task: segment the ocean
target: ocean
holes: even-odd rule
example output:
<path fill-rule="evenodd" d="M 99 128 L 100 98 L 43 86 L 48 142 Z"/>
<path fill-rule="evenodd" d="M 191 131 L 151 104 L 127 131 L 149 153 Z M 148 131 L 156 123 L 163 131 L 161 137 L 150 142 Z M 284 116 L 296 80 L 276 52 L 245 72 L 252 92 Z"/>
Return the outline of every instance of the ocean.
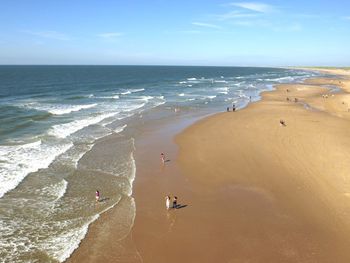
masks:
<path fill-rule="evenodd" d="M 134 143 L 144 123 L 148 123 L 160 119 L 170 120 L 178 114 L 195 114 L 203 115 L 223 111 L 235 104 L 237 109 L 244 107 L 251 101 L 257 101 L 262 91 L 271 90 L 274 84 L 300 82 L 307 78 L 320 75 L 318 73 L 293 69 L 268 68 L 230 67 L 143 66 L 0 66 L 0 262 L 64 262 L 77 247 L 88 231 L 88 226 L 102 214 L 112 208 L 119 209 L 120 237 L 126 236 L 132 227 L 136 211 L 135 201 L 132 197 L 132 184 L 137 174 L 133 154 L 136 149 Z M 95 198 L 95 190 L 100 190 L 104 201 L 97 204 Z M 108 137 L 113 138 L 112 142 L 103 140 Z"/>

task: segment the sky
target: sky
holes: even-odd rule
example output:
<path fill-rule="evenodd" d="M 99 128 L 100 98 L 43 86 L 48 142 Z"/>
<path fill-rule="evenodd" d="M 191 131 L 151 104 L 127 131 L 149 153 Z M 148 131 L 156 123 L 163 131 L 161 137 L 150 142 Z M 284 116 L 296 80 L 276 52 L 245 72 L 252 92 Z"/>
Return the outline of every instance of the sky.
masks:
<path fill-rule="evenodd" d="M 152 0 L 146 1 L 126 0 L 122 1 L 94 0 L 0 0 L 0 64 L 89 65 L 193 65 L 216 66 L 350 66 L 350 1 L 344 0 L 286 0 L 282 1 L 206 0 Z"/>

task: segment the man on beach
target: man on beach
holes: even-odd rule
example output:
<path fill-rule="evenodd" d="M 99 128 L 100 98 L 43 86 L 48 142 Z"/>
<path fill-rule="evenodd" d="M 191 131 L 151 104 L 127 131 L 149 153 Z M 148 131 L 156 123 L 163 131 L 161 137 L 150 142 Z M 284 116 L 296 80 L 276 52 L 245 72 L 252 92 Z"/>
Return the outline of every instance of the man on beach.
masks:
<path fill-rule="evenodd" d="M 174 196 L 173 201 L 173 208 L 177 208 L 177 196 Z"/>
<path fill-rule="evenodd" d="M 96 202 L 99 202 L 100 198 L 100 193 L 97 189 L 95 193 Z"/>

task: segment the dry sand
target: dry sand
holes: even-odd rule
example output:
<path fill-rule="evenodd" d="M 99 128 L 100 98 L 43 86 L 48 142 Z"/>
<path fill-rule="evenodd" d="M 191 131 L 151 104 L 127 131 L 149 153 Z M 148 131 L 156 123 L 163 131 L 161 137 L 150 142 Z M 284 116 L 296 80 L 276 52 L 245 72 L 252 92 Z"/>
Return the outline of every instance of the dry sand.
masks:
<path fill-rule="evenodd" d="M 137 211 L 134 228 L 120 246 L 121 240 L 113 240 L 112 211 L 92 226 L 81 247 L 73 255 L 69 262 L 232 262 L 350 262 L 350 226 L 348 221 L 350 214 L 350 128 L 348 107 L 350 86 L 350 81 L 343 79 L 315 79 L 299 85 L 279 85 L 276 91 L 263 93 L 261 101 L 251 104 L 241 111 L 220 113 L 202 120 L 187 128 L 176 137 L 178 147 L 172 143 L 172 137 L 182 127 L 146 131 L 142 139 L 136 145 L 137 176 L 134 189 Z M 188 206 L 166 212 L 164 198 L 166 194 L 178 194 L 180 204 Z M 165 149 L 171 160 L 164 165 L 160 165 L 159 154 Z M 331 93 L 323 84 L 343 87 L 343 92 Z M 114 251 L 125 249 L 124 256 L 116 257 Z M 287 126 L 279 125 L 282 118 Z M 99 240 L 94 237 L 104 236 Z"/>

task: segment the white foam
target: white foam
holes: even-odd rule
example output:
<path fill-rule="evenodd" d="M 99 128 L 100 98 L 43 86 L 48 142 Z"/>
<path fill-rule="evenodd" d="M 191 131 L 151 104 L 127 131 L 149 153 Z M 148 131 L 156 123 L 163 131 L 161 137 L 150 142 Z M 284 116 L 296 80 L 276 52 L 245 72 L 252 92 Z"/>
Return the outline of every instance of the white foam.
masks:
<path fill-rule="evenodd" d="M 23 145 L 7 146 L 0 146 L 0 198 L 7 192 L 15 188 L 29 173 L 37 171 L 43 168 L 47 168 L 55 158 L 69 149 L 74 144 L 70 143 L 55 144 L 51 145 L 43 143 L 42 144 L 41 140 Z"/>
<path fill-rule="evenodd" d="M 133 93 L 140 92 L 146 90 L 143 88 L 141 89 L 132 89 L 128 90 L 125 92 L 120 93 L 121 95 L 125 95 Z"/>
<path fill-rule="evenodd" d="M 79 144 L 72 147 L 58 158 L 57 159 L 60 163 L 64 163 L 65 165 L 69 165 L 75 168 L 76 169 L 78 165 L 79 160 L 84 156 L 84 154 L 91 150 L 93 146 L 93 144 L 88 144 L 82 143 L 84 144 Z M 97 138 L 93 139 L 95 140 L 99 139 Z"/>
<path fill-rule="evenodd" d="M 186 95 L 184 93 L 181 93 L 177 95 L 181 97 L 184 96 Z"/>
<path fill-rule="evenodd" d="M 79 111 L 85 109 L 93 108 L 94 107 L 98 105 L 96 104 L 78 105 L 74 105 L 54 104 L 41 104 L 34 102 L 24 105 L 25 107 L 42 111 L 46 111 L 52 114 L 57 115 L 70 114 L 68 113 Z"/>
<path fill-rule="evenodd" d="M 127 126 L 126 123 L 125 125 L 118 127 L 113 130 L 115 133 L 119 133 L 123 131 Z"/>
<path fill-rule="evenodd" d="M 119 95 L 114 95 L 110 96 L 105 96 L 99 97 L 97 98 L 106 99 L 119 99 L 120 98 Z"/>
<path fill-rule="evenodd" d="M 275 78 L 273 79 L 269 78 L 271 79 L 266 79 L 266 81 L 270 81 L 282 83 L 280 82 L 287 82 L 291 81 L 290 82 L 294 81 L 294 78 L 290 76 L 286 76 L 286 77 Z"/>
<path fill-rule="evenodd" d="M 46 198 L 45 200 L 53 199 L 54 203 L 55 202 L 64 196 L 65 193 L 67 189 L 68 183 L 66 180 L 62 179 L 62 180 L 55 184 L 51 184 L 44 187 L 35 191 L 40 195 L 44 195 Z"/>
<path fill-rule="evenodd" d="M 67 106 L 67 108 L 64 107 L 60 108 L 47 110 L 51 113 L 55 115 L 60 115 L 67 114 L 73 112 L 79 111 L 85 109 L 93 108 L 93 107 L 97 106 L 96 102 L 95 104 L 83 105 Z"/>
<path fill-rule="evenodd" d="M 232 84 L 235 86 L 239 86 L 238 87 L 242 85 L 244 82 L 238 82 L 240 83 L 236 83 Z"/>
<path fill-rule="evenodd" d="M 68 186 L 68 182 L 67 181 L 63 179 L 59 184 L 56 192 L 57 196 L 56 200 L 54 201 L 56 201 L 63 197 L 66 192 Z"/>
<path fill-rule="evenodd" d="M 204 100 L 205 99 L 207 98 L 211 100 L 217 97 L 216 95 L 207 95 L 209 96 L 204 96 Z"/>
<path fill-rule="evenodd" d="M 130 112 L 141 108 L 145 106 L 146 103 L 141 103 L 143 104 L 133 105 L 129 105 L 125 108 L 122 110 L 125 112 Z"/>
<path fill-rule="evenodd" d="M 147 101 L 147 102 L 155 97 L 151 96 L 142 96 L 139 98 L 137 99 L 140 100 Z"/>
<path fill-rule="evenodd" d="M 75 121 L 63 124 L 55 125 L 48 131 L 48 134 L 59 138 L 65 138 L 74 133 L 88 126 L 99 123 L 100 122 L 105 119 L 116 115 L 116 113 L 105 113 L 107 114 L 102 114 L 97 116 L 79 120 L 75 120 Z"/>
<path fill-rule="evenodd" d="M 228 92 L 229 90 L 229 88 L 227 87 L 223 87 L 221 88 L 217 88 L 214 90 L 218 91 L 223 92 Z"/>
<path fill-rule="evenodd" d="M 99 214 L 89 217 L 88 221 L 81 226 L 74 229 L 70 229 L 64 232 L 59 235 L 52 236 L 51 238 L 45 240 L 45 243 L 41 245 L 48 254 L 60 262 L 64 262 L 71 255 L 75 249 L 77 249 L 82 239 L 86 236 L 88 229 L 89 225 L 99 218 Z"/>
<path fill-rule="evenodd" d="M 130 156 L 131 160 L 131 175 L 129 179 L 130 181 L 130 187 L 131 185 L 130 190 L 131 190 L 129 194 L 130 197 L 132 194 L 132 189 L 133 183 L 135 179 L 136 175 L 136 164 L 133 154 L 133 153 L 132 151 Z M 134 151 L 135 149 L 134 144 L 134 140 L 132 137 L 133 143 Z"/>
<path fill-rule="evenodd" d="M 197 78 L 187 78 L 188 81 L 193 81 L 197 80 Z"/>

